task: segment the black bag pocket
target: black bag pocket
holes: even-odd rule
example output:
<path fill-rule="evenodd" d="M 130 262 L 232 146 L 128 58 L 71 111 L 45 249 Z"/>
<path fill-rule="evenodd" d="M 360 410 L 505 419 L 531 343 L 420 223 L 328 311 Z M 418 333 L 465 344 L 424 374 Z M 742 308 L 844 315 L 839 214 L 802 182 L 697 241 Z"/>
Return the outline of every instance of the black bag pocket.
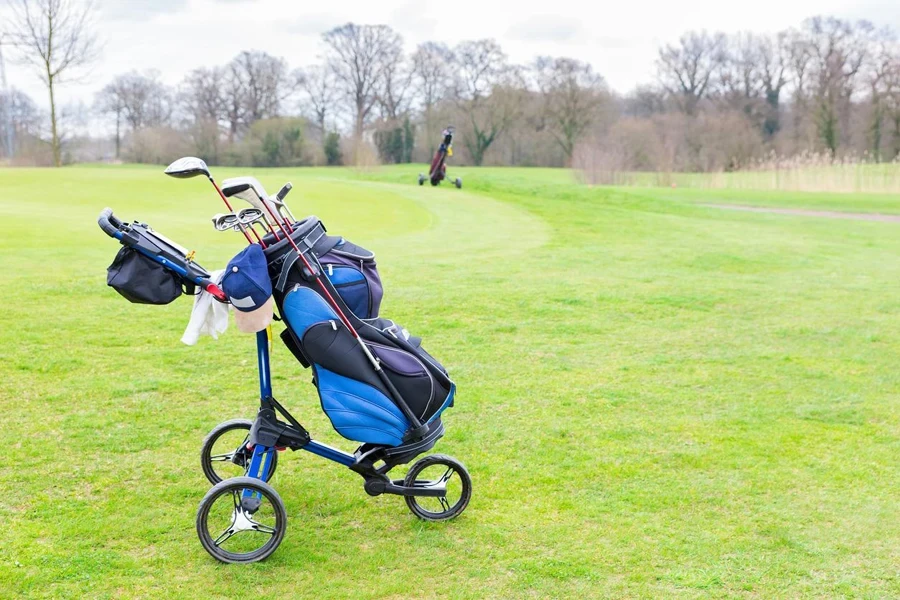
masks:
<path fill-rule="evenodd" d="M 107 284 L 132 303 L 162 305 L 170 303 L 182 294 L 181 278 L 155 261 L 131 248 L 123 247 L 107 270 Z"/>

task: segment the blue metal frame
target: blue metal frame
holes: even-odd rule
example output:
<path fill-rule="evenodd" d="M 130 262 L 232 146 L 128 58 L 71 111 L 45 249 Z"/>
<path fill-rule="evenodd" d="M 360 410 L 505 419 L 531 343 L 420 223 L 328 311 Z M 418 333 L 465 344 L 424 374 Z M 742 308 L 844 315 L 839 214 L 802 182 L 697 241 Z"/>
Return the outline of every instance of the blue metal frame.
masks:
<path fill-rule="evenodd" d="M 272 396 L 268 330 L 257 332 L 257 346 L 260 399 L 264 401 Z M 355 456 L 312 440 L 301 449 L 345 466 L 353 465 L 356 461 Z M 273 453 L 278 451 L 274 448 L 257 445 L 253 450 L 253 454 L 247 476 L 259 479 L 264 479 L 263 474 L 268 473 Z M 244 497 L 252 496 L 251 490 L 244 490 Z"/>

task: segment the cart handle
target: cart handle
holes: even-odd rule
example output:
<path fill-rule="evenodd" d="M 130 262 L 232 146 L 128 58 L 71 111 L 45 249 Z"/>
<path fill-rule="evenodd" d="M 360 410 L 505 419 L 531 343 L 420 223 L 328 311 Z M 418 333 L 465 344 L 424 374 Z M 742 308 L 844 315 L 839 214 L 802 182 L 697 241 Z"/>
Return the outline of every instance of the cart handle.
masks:
<path fill-rule="evenodd" d="M 111 237 L 116 238 L 116 234 L 119 233 L 120 229 L 123 225 L 121 221 L 114 217 L 112 209 L 107 207 L 100 214 L 98 218 L 98 224 L 103 231 Z"/>
<path fill-rule="evenodd" d="M 113 238 L 121 240 L 123 234 L 121 230 L 123 223 L 113 215 L 112 209 L 107 207 L 100 214 L 98 218 L 98 224 L 103 231 Z M 171 269 L 175 270 L 183 277 L 193 281 L 220 302 L 225 303 L 229 302 L 227 297 L 222 289 L 212 281 L 204 278 L 194 277 L 183 269 L 174 269 L 174 265 L 169 265 Z"/>

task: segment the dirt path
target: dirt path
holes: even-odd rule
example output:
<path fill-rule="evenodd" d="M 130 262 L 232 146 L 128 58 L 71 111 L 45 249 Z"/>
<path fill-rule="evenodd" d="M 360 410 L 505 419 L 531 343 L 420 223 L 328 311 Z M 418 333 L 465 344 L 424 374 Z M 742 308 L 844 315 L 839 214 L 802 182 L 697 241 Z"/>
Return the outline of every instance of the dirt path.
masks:
<path fill-rule="evenodd" d="M 900 222 L 900 215 L 876 213 L 854 213 L 835 211 L 823 211 L 800 209 L 760 207 L 741 205 L 717 204 L 703 204 L 700 206 L 722 209 L 765 213 L 828 218 L 851 220 L 856 220 L 886 222 Z"/>

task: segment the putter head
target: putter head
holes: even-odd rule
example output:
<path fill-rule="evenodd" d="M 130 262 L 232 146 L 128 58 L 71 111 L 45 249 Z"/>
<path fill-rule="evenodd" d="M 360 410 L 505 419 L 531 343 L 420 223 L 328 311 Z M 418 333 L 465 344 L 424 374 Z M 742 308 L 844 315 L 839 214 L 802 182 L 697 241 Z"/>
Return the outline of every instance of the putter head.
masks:
<path fill-rule="evenodd" d="M 208 178 L 211 177 L 207 164 L 202 159 L 194 157 L 183 157 L 173 162 L 166 168 L 165 173 L 170 176 L 181 179 L 194 177 L 202 174 Z"/>

